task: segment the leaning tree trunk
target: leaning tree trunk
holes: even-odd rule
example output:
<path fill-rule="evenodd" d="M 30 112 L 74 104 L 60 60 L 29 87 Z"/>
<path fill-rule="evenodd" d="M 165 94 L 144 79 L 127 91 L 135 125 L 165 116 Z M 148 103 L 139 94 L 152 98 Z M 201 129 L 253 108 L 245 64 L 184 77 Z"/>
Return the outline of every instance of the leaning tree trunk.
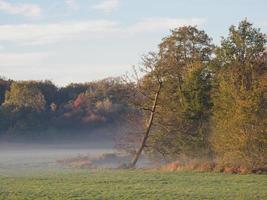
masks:
<path fill-rule="evenodd" d="M 145 133 L 140 146 L 131 162 L 129 166 L 130 168 L 134 168 L 141 155 L 143 150 L 146 145 L 146 142 L 148 138 L 153 122 L 155 114 L 155 112 L 157 107 L 160 91 L 161 91 L 162 83 L 160 82 L 157 90 L 153 101 L 153 105 L 151 109 L 149 110 L 150 112 L 150 116 L 147 125 Z"/>

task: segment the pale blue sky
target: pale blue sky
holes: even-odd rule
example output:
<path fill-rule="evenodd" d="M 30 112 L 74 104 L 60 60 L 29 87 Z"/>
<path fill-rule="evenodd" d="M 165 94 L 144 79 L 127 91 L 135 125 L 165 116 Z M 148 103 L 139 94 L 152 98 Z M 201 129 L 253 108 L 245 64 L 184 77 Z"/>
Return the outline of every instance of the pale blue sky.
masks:
<path fill-rule="evenodd" d="M 131 66 L 139 63 L 141 55 L 151 50 L 155 50 L 163 37 L 169 34 L 170 29 L 186 24 L 195 25 L 204 30 L 213 38 L 215 43 L 219 43 L 221 36 L 226 36 L 228 28 L 232 24 L 236 25 L 241 20 L 246 17 L 265 33 L 267 32 L 267 0 L 164 0 L 0 0 L 0 76 L 18 80 L 39 80 L 50 79 L 58 85 L 63 85 L 73 82 L 83 82 L 95 80 L 111 76 L 118 76 L 123 74 L 127 71 L 131 71 Z"/>

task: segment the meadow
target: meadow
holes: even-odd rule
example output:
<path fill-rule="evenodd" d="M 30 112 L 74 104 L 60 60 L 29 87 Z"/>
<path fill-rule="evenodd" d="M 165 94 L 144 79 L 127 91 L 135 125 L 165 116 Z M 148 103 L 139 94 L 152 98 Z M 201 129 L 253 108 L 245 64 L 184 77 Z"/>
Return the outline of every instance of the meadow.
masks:
<path fill-rule="evenodd" d="M 55 171 L 48 173 L 32 173 L 16 175 L 0 175 L 0 200 L 22 200 L 31 199 L 50 200 L 54 199 L 61 200 L 88 200 L 92 199 L 97 200 L 113 200 L 122 199 L 133 200 L 158 199 L 163 200 L 186 199 L 204 199 L 251 200 L 258 199 L 260 200 L 267 199 L 267 176 L 254 174 L 246 175 L 239 175 L 216 173 L 177 172 L 162 172 L 143 170 L 100 170 L 96 171 L 84 170 L 78 170 L 74 171 Z"/>

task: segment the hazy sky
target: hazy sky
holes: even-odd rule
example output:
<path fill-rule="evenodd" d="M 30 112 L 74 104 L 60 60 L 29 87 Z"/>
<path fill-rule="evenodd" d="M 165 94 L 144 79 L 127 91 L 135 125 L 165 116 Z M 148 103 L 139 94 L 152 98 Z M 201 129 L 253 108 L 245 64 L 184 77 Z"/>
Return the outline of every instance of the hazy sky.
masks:
<path fill-rule="evenodd" d="M 59 85 L 64 85 L 71 82 L 82 82 L 100 79 L 105 77 L 122 75 L 127 71 L 131 71 L 131 66 L 139 63 L 141 55 L 151 50 L 155 50 L 163 37 L 169 34 L 170 29 L 184 25 L 196 25 L 207 32 L 213 38 L 215 43 L 219 42 L 221 36 L 226 36 L 229 25 L 236 24 L 246 17 L 257 26 L 261 28 L 263 32 L 267 33 L 267 0 L 0 0 L 0 76 L 18 80 L 40 80 L 49 79 Z"/>

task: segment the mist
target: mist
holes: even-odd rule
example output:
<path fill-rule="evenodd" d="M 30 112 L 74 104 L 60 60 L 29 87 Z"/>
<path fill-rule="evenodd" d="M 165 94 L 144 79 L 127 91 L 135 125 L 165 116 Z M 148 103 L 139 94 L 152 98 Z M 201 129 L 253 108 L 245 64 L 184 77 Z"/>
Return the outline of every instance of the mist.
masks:
<path fill-rule="evenodd" d="M 31 141 L 19 140 L 20 139 L 14 140 L 2 141 L 0 144 L 0 174 L 3 175 L 12 173 L 28 173 L 34 171 L 38 171 L 59 170 L 64 169 L 64 166 L 57 164 L 56 160 L 63 159 L 83 155 L 95 157 L 100 155 L 104 153 L 114 153 L 114 138 L 110 134 L 104 133 L 97 135 L 96 133 L 92 134 L 92 133 L 86 136 L 82 135 L 71 138 L 69 137 L 62 139 L 42 139 L 38 140 L 36 139 Z"/>
<path fill-rule="evenodd" d="M 28 139 L 22 138 L 2 139 L 0 143 L 0 175 L 4 176 L 42 173 L 72 171 L 78 170 L 103 169 L 119 168 L 120 166 L 125 165 L 130 161 L 131 157 L 132 156 L 121 153 L 115 148 L 116 144 L 116 138 L 121 129 L 117 128 L 105 129 L 100 129 L 93 131 L 83 130 L 72 132 L 66 132 L 64 137 L 58 138 L 36 138 Z M 153 165 L 148 159 L 142 157 L 137 167 L 148 167 Z M 64 135 L 64 133 L 58 133 L 57 135 Z"/>

